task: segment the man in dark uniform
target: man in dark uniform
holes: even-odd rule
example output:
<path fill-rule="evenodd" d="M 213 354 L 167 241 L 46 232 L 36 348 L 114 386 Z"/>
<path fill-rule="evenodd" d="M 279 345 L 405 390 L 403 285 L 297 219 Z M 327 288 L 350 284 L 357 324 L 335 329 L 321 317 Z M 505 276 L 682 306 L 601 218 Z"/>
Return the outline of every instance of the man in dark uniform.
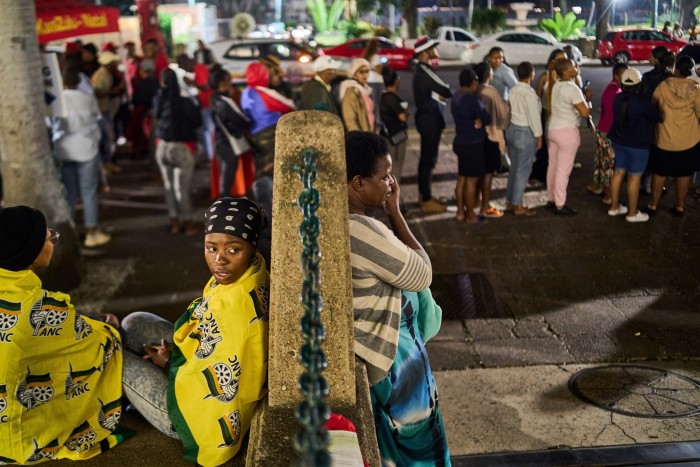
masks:
<path fill-rule="evenodd" d="M 414 100 L 417 108 L 415 117 L 416 127 L 421 137 L 420 157 L 418 170 L 419 200 L 422 212 L 445 212 L 446 206 L 438 200 L 433 198 L 431 193 L 432 173 L 437 161 L 441 133 L 445 126 L 445 121 L 442 111 L 447 99 L 451 97 L 452 93 L 448 84 L 441 80 L 431 69 L 430 61 L 438 56 L 435 47 L 439 44 L 427 37 L 422 37 L 415 42 L 415 56 L 418 61 L 415 70 L 413 81 L 413 88 Z"/>

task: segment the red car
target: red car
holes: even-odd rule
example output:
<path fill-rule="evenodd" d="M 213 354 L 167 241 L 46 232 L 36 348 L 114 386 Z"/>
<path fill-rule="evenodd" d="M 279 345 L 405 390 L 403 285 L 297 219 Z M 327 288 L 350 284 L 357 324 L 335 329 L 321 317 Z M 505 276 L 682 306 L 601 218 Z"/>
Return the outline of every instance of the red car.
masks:
<path fill-rule="evenodd" d="M 648 61 L 651 54 L 652 49 L 658 46 L 665 46 L 676 54 L 686 43 L 671 36 L 663 32 L 652 29 L 634 29 L 608 33 L 599 43 L 596 55 L 601 61 L 603 65 L 610 65 L 614 63 L 627 63 L 630 61 Z"/>
<path fill-rule="evenodd" d="M 386 59 L 386 64 L 397 70 L 407 70 L 411 68 L 411 62 L 415 51 L 411 48 L 404 48 L 396 45 L 387 39 L 382 37 L 376 37 L 379 41 L 380 45 L 379 56 Z M 373 38 L 356 38 L 334 47 L 324 48 L 323 50 L 326 55 L 349 58 L 357 58 L 361 57 L 368 43 Z"/>

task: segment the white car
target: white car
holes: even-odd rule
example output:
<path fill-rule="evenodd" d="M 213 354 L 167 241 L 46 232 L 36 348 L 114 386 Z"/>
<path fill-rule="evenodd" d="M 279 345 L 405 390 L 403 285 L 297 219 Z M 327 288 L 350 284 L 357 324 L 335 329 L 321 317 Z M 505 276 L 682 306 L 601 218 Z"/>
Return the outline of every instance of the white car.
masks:
<path fill-rule="evenodd" d="M 475 36 L 461 28 L 445 26 L 440 26 L 431 36 L 432 39 L 439 42 L 437 49 L 439 57 L 446 60 L 459 59 L 464 51 L 475 48 L 479 41 Z"/>
<path fill-rule="evenodd" d="M 245 71 L 249 64 L 266 55 L 275 55 L 280 61 L 281 65 L 286 73 L 286 79 L 292 83 L 298 83 L 313 76 L 312 62 L 322 53 L 305 43 L 299 43 L 289 39 L 238 39 L 221 41 L 212 43 L 210 47 L 218 62 L 222 64 L 223 68 L 230 72 L 234 82 L 245 82 Z"/>
<path fill-rule="evenodd" d="M 506 62 L 511 66 L 515 66 L 524 61 L 529 61 L 536 65 L 545 65 L 551 52 L 556 49 L 563 49 L 567 44 L 559 42 L 548 32 L 523 32 L 511 30 L 480 37 L 477 47 L 466 49 L 462 52 L 461 60 L 467 63 L 477 63 L 485 59 L 490 49 L 497 46 L 504 50 Z M 582 61 L 582 53 L 577 47 L 572 46 L 575 61 L 580 65 Z"/>

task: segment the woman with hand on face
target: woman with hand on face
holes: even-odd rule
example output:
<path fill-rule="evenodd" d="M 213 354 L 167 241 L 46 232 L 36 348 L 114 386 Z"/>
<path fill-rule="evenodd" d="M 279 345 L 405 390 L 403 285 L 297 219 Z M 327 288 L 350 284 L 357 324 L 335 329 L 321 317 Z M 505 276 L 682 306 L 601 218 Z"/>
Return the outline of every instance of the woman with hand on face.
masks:
<path fill-rule="evenodd" d="M 370 70 L 370 65 L 368 61 L 361 58 L 353 60 L 349 75 L 352 77 L 344 81 L 340 84 L 339 94 L 341 105 L 341 111 L 346 131 L 374 131 L 375 125 L 374 104 L 372 98 L 372 90 L 368 84 L 368 78 Z"/>
<path fill-rule="evenodd" d="M 158 316 L 144 312 L 131 313 L 123 321 L 125 351 L 124 391 L 131 402 L 147 420 L 163 433 L 181 440 L 185 449 L 185 458 L 204 466 L 221 465 L 239 453 L 242 440 L 250 426 L 253 411 L 258 401 L 266 394 L 269 285 L 269 278 L 263 257 L 258 252 L 259 237 L 265 226 L 264 214 L 256 203 L 245 198 L 221 198 L 212 204 L 206 212 L 204 255 L 212 275 L 205 287 L 203 296 L 192 302 L 185 313 L 174 325 Z"/>
<path fill-rule="evenodd" d="M 432 279 L 432 267 L 428 256 L 410 230 L 399 208 L 400 190 L 392 171 L 392 161 L 384 141 L 380 136 L 366 132 L 349 132 L 346 136 L 346 158 L 354 316 L 355 353 L 366 365 L 378 442 L 383 465 L 419 466 L 424 465 L 449 465 L 450 458 L 438 401 L 438 394 L 424 343 L 439 331 L 441 320 L 441 309 L 435 302 L 428 288 Z M 383 209 L 388 217 L 390 227 L 370 216 L 372 209 Z"/>
<path fill-rule="evenodd" d="M 590 102 L 593 93 L 587 87 L 585 95 L 573 80 L 578 76 L 578 69 L 572 59 L 564 59 L 557 62 L 555 67 L 558 79 L 551 88 L 550 115 L 547 124 L 547 135 L 549 159 L 549 165 L 547 173 L 547 207 L 553 210 L 555 214 L 564 216 L 575 215 L 578 211 L 566 205 L 567 190 L 569 179 L 580 143 L 579 129 L 581 117 L 587 118 L 591 115 Z"/>
<path fill-rule="evenodd" d="M 85 460 L 97 455 L 128 437 L 118 426 L 121 410 L 122 351 L 117 317 L 107 314 L 91 316 L 77 312 L 68 294 L 45 290 L 37 273 L 49 265 L 59 239 L 59 233 L 48 228 L 44 215 L 38 210 L 25 206 L 15 206 L 0 209 L 0 441 L 0 457 L 3 463 L 31 464 L 49 459 Z"/>

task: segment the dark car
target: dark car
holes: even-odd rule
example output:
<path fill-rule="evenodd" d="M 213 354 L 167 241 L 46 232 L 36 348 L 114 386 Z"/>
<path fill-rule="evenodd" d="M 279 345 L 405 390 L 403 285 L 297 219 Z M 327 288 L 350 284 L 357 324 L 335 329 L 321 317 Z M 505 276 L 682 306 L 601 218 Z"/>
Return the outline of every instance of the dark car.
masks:
<path fill-rule="evenodd" d="M 414 49 L 400 47 L 387 39 L 382 37 L 374 38 L 361 38 L 353 39 L 335 47 L 323 48 L 324 54 L 334 57 L 355 58 L 362 57 L 364 51 L 368 43 L 371 39 L 375 39 L 379 40 L 380 48 L 378 55 L 382 58 L 386 58 L 386 64 L 397 70 L 407 70 L 410 68 L 412 59 L 414 54 Z"/>
<path fill-rule="evenodd" d="M 603 65 L 611 65 L 614 63 L 627 63 L 630 61 L 648 61 L 652 50 L 658 46 L 665 46 L 676 54 L 686 43 L 666 33 L 652 29 L 634 29 L 629 30 L 610 32 L 601 40 L 596 51 L 596 55 L 601 61 Z"/>

